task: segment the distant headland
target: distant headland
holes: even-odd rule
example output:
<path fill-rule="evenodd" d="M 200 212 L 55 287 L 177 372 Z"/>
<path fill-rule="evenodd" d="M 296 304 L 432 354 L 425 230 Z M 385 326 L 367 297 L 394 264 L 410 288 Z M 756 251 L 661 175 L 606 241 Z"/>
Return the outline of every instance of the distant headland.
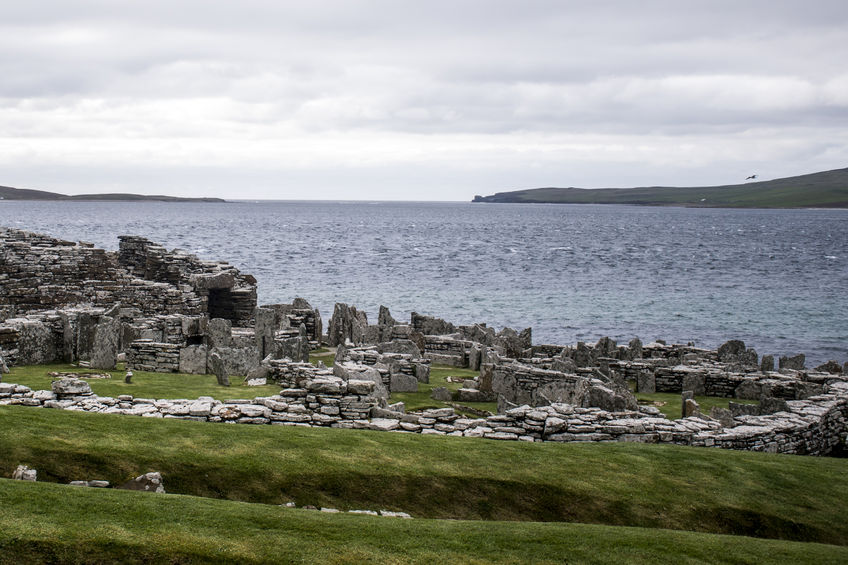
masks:
<path fill-rule="evenodd" d="M 172 202 L 226 202 L 226 200 L 218 198 L 189 198 L 161 195 L 145 195 L 122 193 L 68 195 L 52 192 L 30 189 L 23 189 L 4 186 L 0 186 L 0 200 L 75 201 L 115 201 L 138 202 L 149 201 Z"/>
<path fill-rule="evenodd" d="M 593 189 L 552 187 L 500 192 L 490 196 L 475 196 L 472 202 L 495 203 L 550 203 L 573 204 L 620 204 L 662 206 L 733 208 L 848 208 L 848 168 L 828 171 L 767 181 L 733 185 L 698 187 L 668 187 L 606 188 Z"/>

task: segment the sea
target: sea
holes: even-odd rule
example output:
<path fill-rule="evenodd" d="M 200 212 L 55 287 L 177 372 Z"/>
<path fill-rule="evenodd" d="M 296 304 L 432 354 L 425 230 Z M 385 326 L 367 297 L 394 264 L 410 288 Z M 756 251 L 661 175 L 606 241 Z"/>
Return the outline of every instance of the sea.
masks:
<path fill-rule="evenodd" d="M 488 204 L 424 202 L 245 201 L 214 203 L 0 201 L 0 225 L 50 234 L 60 238 L 86 241 L 110 250 L 117 249 L 119 234 L 142 235 L 167 247 L 184 249 L 202 258 L 226 261 L 257 277 L 260 304 L 287 302 L 304 296 L 328 320 L 337 301 L 357 305 L 375 322 L 380 304 L 389 307 L 396 320 L 408 320 L 411 312 L 441 317 L 457 324 L 484 323 L 492 327 L 533 328 L 533 343 L 571 344 L 609 336 L 622 343 L 638 336 L 644 343 L 658 339 L 713 348 L 730 339 L 740 339 L 761 354 L 807 354 L 808 366 L 830 359 L 848 362 L 848 210 L 709 209 L 604 205 Z"/>

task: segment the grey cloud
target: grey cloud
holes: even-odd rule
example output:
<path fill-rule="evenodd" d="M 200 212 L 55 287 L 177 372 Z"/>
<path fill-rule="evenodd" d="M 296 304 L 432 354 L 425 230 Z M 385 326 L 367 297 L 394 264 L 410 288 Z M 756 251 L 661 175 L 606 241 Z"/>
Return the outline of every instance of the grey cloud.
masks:
<path fill-rule="evenodd" d="M 670 167 L 659 157 L 674 137 L 692 144 L 726 170 L 734 158 L 722 154 L 729 138 L 770 133 L 775 139 L 762 138 L 770 158 L 790 158 L 802 172 L 845 165 L 848 112 L 848 41 L 848 7 L 842 2 L 680 1 L 454 1 L 280 2 L 248 0 L 236 4 L 190 1 L 104 2 L 8 2 L 0 10 L 0 140 L 26 139 L 32 154 L 67 171 L 95 176 L 97 158 L 132 170 L 143 156 L 150 171 L 170 167 L 162 147 L 171 147 L 198 166 L 220 154 L 240 155 L 241 168 L 264 168 L 281 178 L 288 173 L 331 192 L 333 170 L 347 183 L 366 185 L 381 176 L 369 170 L 421 170 L 420 178 L 440 182 L 439 166 L 472 186 L 512 178 L 548 184 L 579 184 L 560 180 L 592 170 L 619 171 L 621 185 L 643 172 L 643 185 Z M 674 173 L 687 178 L 703 175 L 709 166 L 694 162 Z M 93 140 L 85 151 L 69 151 L 64 140 Z M 454 161 L 473 163 L 476 168 L 458 174 Z M 791 139 L 792 151 L 780 153 L 779 139 Z M 285 149 L 286 162 L 274 161 L 276 147 Z M 592 147 L 592 151 L 562 151 L 571 146 Z M 188 169 L 179 174 L 188 184 L 193 175 Z M 439 146 L 451 157 L 430 155 Z M 325 169 L 313 168 L 324 152 Z M 356 161 L 369 162 L 367 167 L 350 167 Z M 609 162 L 591 156 L 609 154 Z"/>

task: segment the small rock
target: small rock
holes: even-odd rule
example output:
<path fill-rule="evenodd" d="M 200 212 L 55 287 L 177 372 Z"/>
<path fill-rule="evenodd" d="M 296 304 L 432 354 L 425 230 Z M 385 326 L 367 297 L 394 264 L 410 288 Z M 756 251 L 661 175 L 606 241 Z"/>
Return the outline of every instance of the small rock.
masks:
<path fill-rule="evenodd" d="M 70 396 L 91 395 L 92 393 L 90 386 L 88 383 L 80 379 L 72 378 L 63 378 L 52 383 L 52 391 L 59 396 Z"/>
<path fill-rule="evenodd" d="M 37 470 L 32 469 L 25 465 L 19 465 L 13 473 L 12 478 L 14 480 L 30 481 L 35 482 L 37 479 Z"/>
<path fill-rule="evenodd" d="M 158 472 L 149 472 L 134 479 L 115 488 L 126 490 L 162 493 L 166 492 L 163 485 L 161 474 Z"/>

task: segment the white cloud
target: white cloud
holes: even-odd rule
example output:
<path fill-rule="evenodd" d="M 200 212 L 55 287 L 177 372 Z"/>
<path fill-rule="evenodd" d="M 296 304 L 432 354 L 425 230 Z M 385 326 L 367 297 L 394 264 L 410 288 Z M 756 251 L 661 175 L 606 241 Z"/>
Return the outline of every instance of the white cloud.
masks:
<path fill-rule="evenodd" d="M 848 82 L 843 61 L 848 60 L 848 10 L 841 1 L 801 6 L 792 2 L 568 2 L 352 2 L 282 3 L 253 0 L 234 5 L 152 1 L 123 3 L 11 3 L 0 8 L 0 162 L 4 167 L 3 184 L 71 191 L 82 185 L 89 191 L 128 189 L 142 191 L 160 175 L 175 194 L 204 190 L 260 197 L 294 179 L 314 197 L 337 197 L 340 185 L 357 188 L 362 198 L 470 198 L 471 194 L 533 185 L 624 186 L 635 184 L 701 184 L 733 182 L 741 171 L 756 166 L 764 178 L 847 166 Z M 255 179 L 248 188 L 239 178 Z"/>

